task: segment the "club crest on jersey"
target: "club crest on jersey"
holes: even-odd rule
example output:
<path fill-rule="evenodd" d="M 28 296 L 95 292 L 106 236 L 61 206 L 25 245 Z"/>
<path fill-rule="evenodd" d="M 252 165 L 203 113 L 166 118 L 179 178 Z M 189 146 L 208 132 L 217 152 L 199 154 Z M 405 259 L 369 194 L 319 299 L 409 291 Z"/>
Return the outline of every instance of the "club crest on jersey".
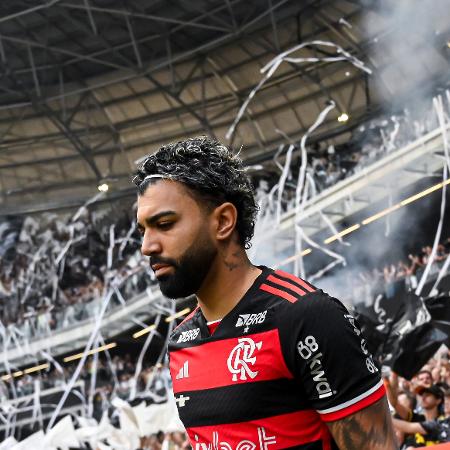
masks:
<path fill-rule="evenodd" d="M 195 339 L 199 334 L 200 330 L 201 329 L 197 328 L 195 329 L 190 330 L 186 331 L 183 331 L 179 337 L 177 343 L 190 341 Z"/>
<path fill-rule="evenodd" d="M 262 311 L 264 312 L 249 314 L 240 314 L 237 321 L 235 326 L 237 327 L 241 327 L 243 326 L 247 327 L 251 325 L 263 323 L 266 317 L 267 311 L 267 310 Z"/>
<path fill-rule="evenodd" d="M 256 356 L 254 356 L 255 351 L 261 349 L 262 345 L 262 341 L 256 343 L 250 338 L 239 338 L 238 343 L 232 350 L 227 360 L 227 364 L 228 368 L 232 374 L 232 381 L 237 381 L 239 376 L 239 380 L 244 381 L 249 377 L 253 380 L 257 375 L 259 371 L 253 371 L 250 367 L 254 365 L 256 361 Z"/>

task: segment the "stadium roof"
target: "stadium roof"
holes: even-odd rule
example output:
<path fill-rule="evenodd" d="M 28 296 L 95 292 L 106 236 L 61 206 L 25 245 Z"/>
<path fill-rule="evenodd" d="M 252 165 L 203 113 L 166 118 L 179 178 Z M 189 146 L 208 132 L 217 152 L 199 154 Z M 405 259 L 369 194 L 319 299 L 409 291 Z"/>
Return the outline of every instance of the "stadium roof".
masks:
<path fill-rule="evenodd" d="M 299 140 L 331 99 L 337 104 L 316 135 L 328 143 L 345 142 L 352 128 L 381 111 L 387 103 L 399 108 L 403 98 L 416 97 L 447 82 L 450 56 L 449 10 L 445 0 L 437 0 L 432 11 L 425 10 L 426 5 L 411 10 L 411 2 L 360 0 L 207 0 L 155 0 L 50 0 L 39 4 L 29 0 L 18 0 L 1 4 L 0 34 L 0 214 L 81 202 L 95 195 L 99 184 L 107 181 L 113 196 L 130 190 L 130 174 L 141 157 L 167 142 L 198 134 L 209 134 L 242 149 L 241 156 L 251 164 L 270 159 L 279 144 Z M 284 61 L 251 100 L 229 141 L 225 136 L 246 98 L 262 79 L 261 68 L 282 52 L 302 43 L 308 45 L 289 55 L 308 61 Z M 350 116 L 345 124 L 336 119 L 344 112 Z M 337 62 L 328 59 L 347 54 L 352 56 Z M 337 47 L 310 42 L 319 40 L 335 43 Z"/>

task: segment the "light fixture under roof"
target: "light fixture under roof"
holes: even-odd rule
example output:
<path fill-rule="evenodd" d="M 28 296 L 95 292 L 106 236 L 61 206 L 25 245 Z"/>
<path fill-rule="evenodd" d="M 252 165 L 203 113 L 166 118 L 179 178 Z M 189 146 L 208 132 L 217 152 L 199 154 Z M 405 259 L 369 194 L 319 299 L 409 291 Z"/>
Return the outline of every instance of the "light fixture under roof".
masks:
<path fill-rule="evenodd" d="M 98 185 L 98 190 L 101 192 L 107 192 L 109 189 L 109 185 L 107 183 L 103 183 Z"/>
<path fill-rule="evenodd" d="M 349 118 L 348 114 L 344 112 L 345 113 L 343 113 L 339 116 L 337 120 L 339 120 L 337 121 L 341 123 L 345 123 L 347 122 Z"/>

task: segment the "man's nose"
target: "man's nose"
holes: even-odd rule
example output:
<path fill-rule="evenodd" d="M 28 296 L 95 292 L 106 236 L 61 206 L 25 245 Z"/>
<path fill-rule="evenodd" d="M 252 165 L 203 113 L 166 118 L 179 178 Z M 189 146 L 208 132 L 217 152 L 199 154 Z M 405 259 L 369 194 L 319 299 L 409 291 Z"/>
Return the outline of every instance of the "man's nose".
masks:
<path fill-rule="evenodd" d="M 141 247 L 141 253 L 146 256 L 150 256 L 161 253 L 162 249 L 160 241 L 157 239 L 155 235 L 148 231 L 145 231 Z"/>

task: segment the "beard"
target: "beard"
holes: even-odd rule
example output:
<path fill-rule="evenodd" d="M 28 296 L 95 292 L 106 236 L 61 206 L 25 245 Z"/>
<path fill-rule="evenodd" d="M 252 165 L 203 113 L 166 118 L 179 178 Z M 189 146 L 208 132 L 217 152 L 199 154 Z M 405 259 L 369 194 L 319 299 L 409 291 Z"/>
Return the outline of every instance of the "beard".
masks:
<path fill-rule="evenodd" d="M 217 250 L 205 232 L 200 231 L 193 242 L 178 260 L 163 258 L 156 256 L 150 257 L 150 264 L 160 263 L 165 264 L 170 264 L 173 268 L 173 273 L 163 275 L 157 279 L 160 289 L 164 296 L 174 299 L 187 297 L 198 292 L 210 269 L 217 254 Z"/>

